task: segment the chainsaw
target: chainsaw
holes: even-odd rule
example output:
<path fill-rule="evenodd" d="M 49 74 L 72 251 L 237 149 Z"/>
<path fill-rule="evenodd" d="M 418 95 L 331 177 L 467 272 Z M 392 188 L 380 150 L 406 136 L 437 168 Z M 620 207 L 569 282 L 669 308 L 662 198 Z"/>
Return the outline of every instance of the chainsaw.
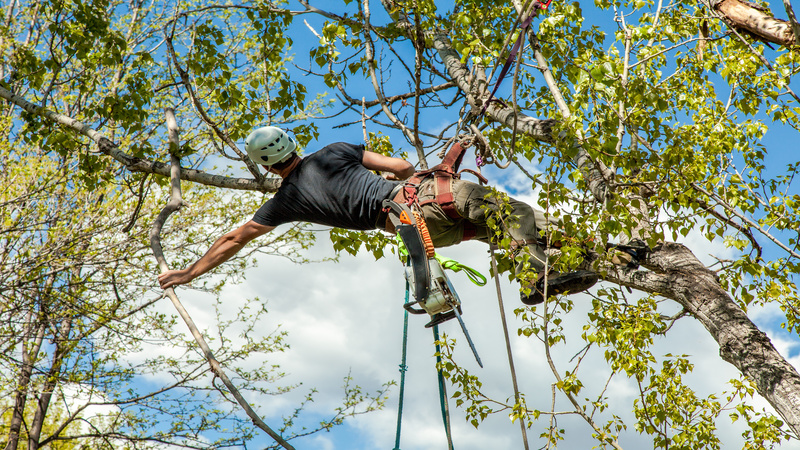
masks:
<path fill-rule="evenodd" d="M 406 303 L 404 307 L 410 314 L 429 314 L 430 320 L 424 327 L 429 328 L 447 321 L 456 318 L 480 367 L 484 367 L 462 318 L 461 301 L 453 286 L 436 257 L 433 245 L 423 219 L 420 214 L 411 211 L 408 206 L 387 199 L 382 202 L 383 209 L 389 213 L 389 217 L 408 252 L 408 263 L 405 269 L 405 277 L 416 301 Z"/>

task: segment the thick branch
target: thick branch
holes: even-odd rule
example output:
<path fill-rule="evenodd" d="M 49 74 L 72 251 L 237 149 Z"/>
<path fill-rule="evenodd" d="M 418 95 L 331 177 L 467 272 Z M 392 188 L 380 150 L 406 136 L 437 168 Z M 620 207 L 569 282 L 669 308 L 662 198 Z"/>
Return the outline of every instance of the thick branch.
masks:
<path fill-rule="evenodd" d="M 722 287 L 716 275 L 705 267 L 686 246 L 674 243 L 666 243 L 648 255 L 642 263 L 654 271 L 623 270 L 618 272 L 609 269 L 607 280 L 626 286 L 666 297 L 676 301 L 701 322 L 720 346 L 720 357 L 733 365 L 756 384 L 758 391 L 776 410 L 795 433 L 800 432 L 800 376 L 794 367 L 775 349 L 770 340 L 749 318 Z"/>
<path fill-rule="evenodd" d="M 115 159 L 132 172 L 150 173 L 165 176 L 170 176 L 170 165 L 131 156 L 119 149 L 117 145 L 98 132 L 82 122 L 67 116 L 59 114 L 32 103 L 0 86 L 0 96 L 30 113 L 38 115 L 49 119 L 88 137 L 97 143 L 101 152 Z M 267 179 L 260 183 L 252 179 L 228 177 L 210 174 L 195 169 L 181 168 L 180 174 L 183 180 L 206 185 L 230 189 L 258 191 L 263 192 L 275 192 L 279 186 L 279 181 L 275 179 Z"/>
<path fill-rule="evenodd" d="M 468 102 L 475 108 L 480 108 L 485 100 L 477 93 L 483 91 L 473 84 L 469 70 L 461 63 L 459 53 L 453 49 L 449 38 L 441 32 L 433 36 L 434 47 L 437 51 L 444 64 L 448 74 L 456 84 L 458 88 L 466 94 Z M 535 139 L 544 142 L 553 142 L 552 130 L 555 120 L 551 119 L 538 119 L 515 112 L 512 108 L 494 102 L 486 111 L 491 118 L 509 127 L 513 127 L 516 115 L 518 131 L 529 135 Z"/>
<path fill-rule="evenodd" d="M 791 46 L 796 45 L 793 29 L 793 24 L 785 20 L 774 18 L 766 12 L 756 8 L 748 3 L 737 0 L 723 0 L 712 5 L 715 9 L 722 13 L 733 27 L 744 30 L 768 42 L 786 46 Z"/>

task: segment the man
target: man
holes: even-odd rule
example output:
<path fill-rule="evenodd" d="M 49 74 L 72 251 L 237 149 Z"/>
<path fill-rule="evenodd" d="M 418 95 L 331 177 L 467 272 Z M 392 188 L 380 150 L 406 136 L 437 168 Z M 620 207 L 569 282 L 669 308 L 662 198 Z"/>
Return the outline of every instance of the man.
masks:
<path fill-rule="evenodd" d="M 406 180 L 414 174 L 414 166 L 407 161 L 364 150 L 364 146 L 341 143 L 333 144 L 301 159 L 295 152 L 297 145 L 283 130 L 275 127 L 263 127 L 255 130 L 246 138 L 245 147 L 250 159 L 282 178 L 281 188 L 256 213 L 252 220 L 218 239 L 202 258 L 185 269 L 163 272 L 158 278 L 162 288 L 185 284 L 225 262 L 251 241 L 284 223 L 302 221 L 356 230 L 387 229 L 387 213 L 382 210 L 383 199 L 402 199 L 406 194 L 403 183 L 396 180 Z M 415 189 L 434 246 L 440 247 L 459 243 L 468 233 L 487 243 L 491 232 L 487 226 L 487 210 L 482 207 L 497 208 L 491 201 L 484 199 L 489 190 L 474 183 L 454 179 L 452 190 L 455 209 L 460 217 L 454 218 L 437 203 L 434 183 L 426 178 Z M 527 205 L 512 199 L 511 205 L 519 227 L 508 230 L 517 247 L 527 247 L 532 268 L 540 273 L 540 278 L 521 293 L 523 303 L 533 305 L 543 302 L 545 255 L 536 242 L 539 228 L 547 225 L 543 214 Z M 550 274 L 547 281 L 547 294 L 575 293 L 590 288 L 597 280 L 597 274 L 587 271 L 578 271 L 566 274 Z M 377 175 L 371 171 L 390 172 L 386 178 Z"/>

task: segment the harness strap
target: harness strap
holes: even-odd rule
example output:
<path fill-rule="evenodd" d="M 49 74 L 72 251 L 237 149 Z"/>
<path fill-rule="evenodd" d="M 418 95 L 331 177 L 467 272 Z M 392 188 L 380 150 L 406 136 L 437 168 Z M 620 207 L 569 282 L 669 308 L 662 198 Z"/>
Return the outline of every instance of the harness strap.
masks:
<path fill-rule="evenodd" d="M 452 183 L 454 179 L 460 179 L 460 173 L 466 171 L 475 175 L 482 184 L 489 183 L 487 179 L 477 172 L 470 169 L 465 169 L 460 172 L 458 170 L 464 156 L 466 148 L 456 141 L 451 147 L 446 154 L 441 163 L 428 170 L 417 172 L 410 178 L 404 189 L 405 202 L 410 205 L 417 201 L 417 187 L 425 180 L 433 176 L 436 194 L 434 198 L 420 202 L 420 206 L 435 203 L 439 205 L 448 217 L 457 220 L 463 219 L 455 207 L 455 198 L 452 191 Z M 469 221 L 463 221 L 464 228 L 462 240 L 472 240 L 477 234 L 477 227 Z"/>

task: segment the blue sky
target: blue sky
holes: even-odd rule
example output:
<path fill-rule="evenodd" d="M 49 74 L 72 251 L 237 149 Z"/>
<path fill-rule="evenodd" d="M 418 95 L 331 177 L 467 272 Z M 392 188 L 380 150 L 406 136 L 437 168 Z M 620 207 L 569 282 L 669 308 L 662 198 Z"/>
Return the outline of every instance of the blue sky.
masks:
<path fill-rule="evenodd" d="M 309 408 L 308 424 L 330 415 L 340 399 L 342 378 L 349 373 L 365 390 L 373 391 L 389 380 L 398 380 L 402 333 L 404 285 L 400 263 L 391 257 L 376 262 L 368 253 L 355 256 L 343 255 L 339 264 L 292 265 L 282 258 L 260 256 L 258 267 L 249 270 L 246 283 L 226 287 L 222 297 L 232 302 L 257 296 L 268 302 L 271 313 L 262 325 L 269 331 L 279 326 L 288 332 L 292 349 L 273 360 L 285 369 L 293 382 L 304 382 L 303 387 L 290 394 L 258 400 L 269 423 L 288 411 L 311 385 L 319 389 L 319 399 Z M 510 382 L 493 283 L 479 289 L 459 274 L 450 275 L 464 302 L 464 318 L 486 367 L 478 369 L 455 321 L 444 324 L 441 331 L 458 340 L 457 360 L 480 375 L 489 394 L 503 398 L 510 395 Z M 410 317 L 409 351 L 402 449 L 445 448 L 439 407 L 430 330 L 423 329 L 424 318 Z M 726 380 L 739 377 L 737 371 L 718 357 L 718 346 L 696 321 L 684 318 L 668 336 L 656 343 L 656 355 L 690 353 L 696 368 L 690 378 L 701 396 L 727 389 Z M 397 387 L 393 388 L 385 410 L 348 421 L 345 425 L 297 442 L 298 448 L 341 449 L 393 448 L 394 443 L 397 397 Z M 544 364 L 542 344 L 535 340 L 512 336 L 520 387 L 526 394 L 529 406 L 545 410 L 550 408 L 552 375 Z M 477 430 L 463 420 L 463 413 L 451 404 L 455 442 L 457 449 L 521 448 L 518 424 L 512 424 L 502 413 L 491 417 Z M 575 310 L 565 317 L 569 340 L 556 357 L 556 363 L 562 371 L 570 366 L 570 359 L 585 345 L 579 337 L 586 318 L 590 296 L 575 295 Z M 750 311 L 752 316 L 796 367 L 800 339 L 778 329 L 779 316 L 773 308 Z M 773 126 L 763 141 L 773 156 L 769 159 L 778 171 L 789 158 L 798 131 Z M 317 41 L 302 20 L 306 19 L 319 33 L 322 19 L 312 14 L 296 17 L 293 27 L 295 61 L 301 66 L 308 65 L 307 46 Z M 489 261 L 485 246 L 478 243 L 468 243 L 439 252 L 488 274 Z M 575 416 L 560 416 L 557 423 L 568 431 L 562 448 L 588 448 L 594 445 L 587 425 Z M 533 204 L 534 200 L 518 171 L 487 170 L 491 183 Z M 605 361 L 597 355 L 587 359 L 582 370 L 587 397 L 602 392 L 608 371 Z M 636 393 L 630 380 L 615 378 L 609 384 L 608 395 L 621 405 L 616 412 L 631 424 L 630 405 Z M 360 123 L 344 128 L 321 128 L 320 140 L 309 145 L 308 152 L 334 141 L 362 142 Z M 712 261 L 706 254 L 729 256 L 731 251 L 717 242 L 708 244 L 698 235 L 690 234 L 685 242 L 693 248 L 702 248 L 701 259 Z M 512 335 L 520 323 L 512 311 L 519 306 L 516 287 L 504 280 L 501 284 Z M 426 131 L 436 131 L 455 119 L 457 111 L 454 106 L 451 117 L 425 116 Z M 631 429 L 621 443 L 624 448 L 645 448 L 653 444 Z M 211 319 L 203 310 L 209 300 L 192 295 L 189 311 L 201 321 Z M 334 255 L 324 230 L 310 255 L 321 258 Z M 721 421 L 719 425 L 727 446 L 740 445 L 737 428 Z M 533 448 L 543 445 L 537 436 L 547 424 L 539 421 L 528 433 Z M 335 92 L 308 76 L 308 93 Z M 391 135 L 395 146 L 414 154 L 397 133 Z M 380 7 L 373 1 L 373 19 L 380 22 Z M 563 398 L 557 397 L 556 409 L 568 407 Z M 396 80 L 398 92 L 405 89 L 407 80 Z M 547 168 L 526 164 L 532 172 L 541 172 Z M 370 86 L 364 85 L 364 96 L 374 98 Z M 796 443 L 781 448 L 800 448 Z M 773 1 L 776 13 L 783 10 Z M 160 304 L 168 312 L 169 304 Z"/>

